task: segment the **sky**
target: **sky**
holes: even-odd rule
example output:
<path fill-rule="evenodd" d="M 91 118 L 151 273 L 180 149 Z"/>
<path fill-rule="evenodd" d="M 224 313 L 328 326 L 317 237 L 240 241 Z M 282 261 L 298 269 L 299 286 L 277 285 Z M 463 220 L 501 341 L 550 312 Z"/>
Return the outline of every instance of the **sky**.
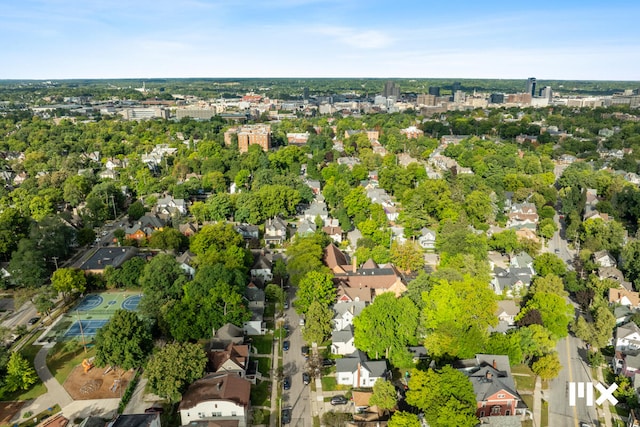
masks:
<path fill-rule="evenodd" d="M 470 78 L 600 80 L 640 80 L 640 33 L 634 23 L 640 11 L 638 0 L 564 0 L 528 2 L 518 1 L 348 0 L 0 0 L 0 79 L 68 79 L 72 78 L 291 77 Z"/>

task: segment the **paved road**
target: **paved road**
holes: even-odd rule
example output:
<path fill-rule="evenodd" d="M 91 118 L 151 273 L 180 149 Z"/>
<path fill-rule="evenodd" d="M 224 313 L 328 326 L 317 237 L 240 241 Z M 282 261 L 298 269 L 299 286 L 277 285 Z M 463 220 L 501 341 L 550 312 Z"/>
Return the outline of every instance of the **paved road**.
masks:
<path fill-rule="evenodd" d="M 301 328 L 298 323 L 300 318 L 290 303 L 290 307 L 286 312 L 287 323 L 290 325 L 290 333 L 288 339 L 290 343 L 290 350 L 284 353 L 283 360 L 284 375 L 291 377 L 291 389 L 283 392 L 283 397 L 282 407 L 288 406 L 292 408 L 292 416 L 291 427 L 309 427 L 313 425 L 311 414 L 309 386 L 303 384 L 302 377 L 302 373 L 305 368 L 306 361 L 301 352 L 301 347 L 307 344 L 303 340 L 301 332 Z M 294 292 L 293 288 L 289 290 L 290 300 Z"/>
<path fill-rule="evenodd" d="M 21 307 L 2 322 L 2 326 L 11 329 L 19 325 L 26 325 L 29 319 L 36 317 L 37 311 L 31 301 L 26 301 Z"/>
<path fill-rule="evenodd" d="M 578 427 L 580 422 L 587 422 L 595 426 L 597 418 L 595 407 L 588 407 L 583 399 L 578 399 L 575 407 L 569 407 L 569 382 L 592 382 L 591 371 L 586 362 L 586 351 L 580 339 L 570 336 L 559 341 L 556 347 L 563 367 L 558 377 L 551 381 L 549 390 L 546 390 L 544 396 L 549 403 L 549 425 L 561 427 Z M 594 398 L 598 397 L 598 393 L 594 392 Z"/>

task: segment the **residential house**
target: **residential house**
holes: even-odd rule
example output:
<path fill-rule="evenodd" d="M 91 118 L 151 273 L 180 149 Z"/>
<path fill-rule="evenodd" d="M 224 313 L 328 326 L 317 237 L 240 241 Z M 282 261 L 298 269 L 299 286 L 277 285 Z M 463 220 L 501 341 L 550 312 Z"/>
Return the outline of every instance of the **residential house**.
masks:
<path fill-rule="evenodd" d="M 418 238 L 418 242 L 420 246 L 424 249 L 429 250 L 434 250 L 435 248 L 436 236 L 436 232 L 425 227 L 421 229 L 421 234 Z"/>
<path fill-rule="evenodd" d="M 138 253 L 137 248 L 126 246 L 121 247 L 100 247 L 85 261 L 78 267 L 87 274 L 102 274 L 107 266 L 111 266 L 118 269 L 123 263 L 132 258 Z"/>
<path fill-rule="evenodd" d="M 226 348 L 230 343 L 236 344 L 240 344 L 244 343 L 244 333 L 243 329 L 237 326 L 230 323 L 227 323 L 216 330 L 215 329 L 210 345 L 210 349 L 217 349 L 221 350 Z"/>
<path fill-rule="evenodd" d="M 524 228 L 536 229 L 539 219 L 539 218 L 535 204 L 531 203 L 524 203 L 520 204 L 513 204 L 507 215 L 508 219 L 507 224 L 507 228 L 517 229 Z"/>
<path fill-rule="evenodd" d="M 251 382 L 237 375 L 227 374 L 209 374 L 191 384 L 183 396 L 178 408 L 181 418 L 181 425 L 187 425 L 192 422 L 205 421 L 234 421 L 238 423 L 236 427 L 245 427 L 249 425 L 248 418 L 250 406 L 250 396 Z"/>
<path fill-rule="evenodd" d="M 342 330 L 349 326 L 353 325 L 353 319 L 362 312 L 366 305 L 363 301 L 350 301 L 348 302 L 337 302 L 333 307 L 335 314 L 332 321 L 333 323 L 333 330 L 338 331 Z"/>
<path fill-rule="evenodd" d="M 185 215 L 187 212 L 187 202 L 183 199 L 176 199 L 169 195 L 165 197 L 158 199 L 156 205 L 156 212 L 160 214 L 170 216 L 178 213 L 181 215 Z"/>
<path fill-rule="evenodd" d="M 310 235 L 315 233 L 317 227 L 314 221 L 311 221 L 305 218 L 304 218 L 299 221 L 299 222 L 297 226 L 297 233 L 299 236 L 303 236 Z"/>
<path fill-rule="evenodd" d="M 520 307 L 512 300 L 499 300 L 498 303 L 498 307 L 496 311 L 496 315 L 498 319 L 498 325 L 494 328 L 490 327 L 490 332 L 498 332 L 505 333 L 509 330 L 515 327 L 515 319 L 520 311 Z"/>
<path fill-rule="evenodd" d="M 511 298 L 522 294 L 524 289 L 528 288 L 535 273 L 532 267 L 515 267 L 511 266 L 506 269 L 499 267 L 495 267 L 493 271 L 491 283 L 495 293 L 498 295 L 502 295 Z"/>
<path fill-rule="evenodd" d="M 322 198 L 315 198 L 307 209 L 303 213 L 303 219 L 314 222 L 318 216 L 323 222 L 327 220 L 329 217 L 328 209 L 326 204 Z"/>
<path fill-rule="evenodd" d="M 140 242 L 148 238 L 156 231 L 161 231 L 167 223 L 163 219 L 155 215 L 144 215 L 136 221 L 131 226 L 124 229 L 126 238 L 136 240 Z"/>
<path fill-rule="evenodd" d="M 336 360 L 336 375 L 338 384 L 350 386 L 355 388 L 360 387 L 372 387 L 378 379 L 387 377 L 387 364 L 385 360 L 374 361 L 370 361 L 362 351 L 357 351 L 347 357 Z"/>
<path fill-rule="evenodd" d="M 605 250 L 601 250 L 603 251 L 598 251 L 593 253 L 593 261 L 600 267 L 608 268 L 609 267 L 617 267 L 616 261 L 610 253 Z"/>
<path fill-rule="evenodd" d="M 191 237 L 197 233 L 198 229 L 198 225 L 197 223 L 187 222 L 189 223 L 184 223 L 179 225 L 178 229 L 180 233 L 187 237 Z"/>
<path fill-rule="evenodd" d="M 335 355 L 346 355 L 354 353 L 357 349 L 354 342 L 354 335 L 353 326 L 350 325 L 339 331 L 333 331 L 331 337 L 331 353 Z"/>
<path fill-rule="evenodd" d="M 609 288 L 609 304 L 617 304 L 628 307 L 633 308 L 640 308 L 640 293 L 632 291 L 629 291 L 623 288 Z"/>
<path fill-rule="evenodd" d="M 265 224 L 265 229 L 264 236 L 265 244 L 269 245 L 272 244 L 277 245 L 281 245 L 286 240 L 287 236 L 287 225 L 282 219 L 278 217 L 274 217 L 273 219 L 268 219 Z"/>
<path fill-rule="evenodd" d="M 614 371 L 616 375 L 623 375 L 632 379 L 636 374 L 640 374 L 640 350 L 631 350 L 629 351 L 616 351 L 612 362 Z"/>
<path fill-rule="evenodd" d="M 108 169 L 101 171 L 97 174 L 100 179 L 110 179 L 114 180 L 118 179 L 119 173 L 115 170 L 111 169 Z"/>
<path fill-rule="evenodd" d="M 498 416 L 522 416 L 527 409 L 526 405 L 517 391 L 513 377 L 510 370 L 508 356 L 498 355 L 477 354 L 475 358 L 460 361 L 455 365 L 459 370 L 467 375 L 473 386 L 477 404 L 476 416 L 482 420 L 487 417 Z"/>
<path fill-rule="evenodd" d="M 259 227 L 255 225 L 243 224 L 234 225 L 234 229 L 246 240 L 259 239 Z"/>
<path fill-rule="evenodd" d="M 259 251 L 253 254 L 254 256 L 254 262 L 250 270 L 252 280 L 259 280 L 263 284 L 272 280 L 273 278 L 272 267 L 272 263 L 270 259 L 265 255 L 264 251 Z"/>
<path fill-rule="evenodd" d="M 322 231 L 326 233 L 333 241 L 337 243 L 341 243 L 342 241 L 342 231 L 341 227 L 337 226 L 327 226 L 322 228 Z"/>
<path fill-rule="evenodd" d="M 633 316 L 634 311 L 630 310 L 628 306 L 620 305 L 614 307 L 614 316 L 616 320 L 616 325 L 618 326 L 626 323 L 631 320 L 632 314 Z"/>
<path fill-rule="evenodd" d="M 623 352 L 640 350 L 640 329 L 634 322 L 630 322 L 616 328 L 615 335 L 615 350 Z"/>
<path fill-rule="evenodd" d="M 316 195 L 320 194 L 321 188 L 321 184 L 319 180 L 318 180 L 309 179 L 305 180 L 306 185 L 311 189 L 314 195 Z"/>
<path fill-rule="evenodd" d="M 209 373 L 226 374 L 233 374 L 244 378 L 249 364 L 250 352 L 249 345 L 229 343 L 224 349 L 211 349 L 208 353 L 208 365 L 207 369 Z"/>
<path fill-rule="evenodd" d="M 263 290 L 259 288 L 252 282 L 250 282 L 245 289 L 245 297 L 248 302 L 248 306 L 252 314 L 252 318 L 248 321 L 244 322 L 243 329 L 246 335 L 264 335 L 266 332 L 266 323 L 264 322 L 265 294 Z"/>
<path fill-rule="evenodd" d="M 196 271 L 194 267 L 195 254 L 188 250 L 176 258 L 176 260 L 183 271 L 184 271 L 192 280 L 195 276 Z"/>

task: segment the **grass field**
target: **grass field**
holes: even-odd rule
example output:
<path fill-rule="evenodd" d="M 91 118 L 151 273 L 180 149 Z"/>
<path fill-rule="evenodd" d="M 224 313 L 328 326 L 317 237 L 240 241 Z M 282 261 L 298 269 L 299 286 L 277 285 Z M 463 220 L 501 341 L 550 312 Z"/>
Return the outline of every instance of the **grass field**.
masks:
<path fill-rule="evenodd" d="M 23 391 L 17 391 L 13 393 L 9 393 L 3 397 L 5 401 L 23 401 L 33 399 L 47 392 L 46 388 L 39 378 L 37 381 L 29 390 Z M 39 334 L 34 334 L 20 352 L 30 363 L 32 367 L 36 355 L 42 347 L 31 344 L 35 341 Z"/>
<path fill-rule="evenodd" d="M 66 379 L 75 367 L 81 363 L 83 359 L 95 356 L 95 347 L 89 348 L 85 354 L 82 344 L 78 341 L 72 340 L 73 341 L 59 342 L 49 351 L 47 358 L 47 364 L 52 374 L 61 385 Z"/>
<path fill-rule="evenodd" d="M 253 348 L 254 346 L 259 354 L 268 355 L 271 355 L 273 336 L 269 334 L 265 335 L 259 335 L 251 336 Z"/>
<path fill-rule="evenodd" d="M 252 406 L 261 406 L 270 407 L 271 404 L 270 399 L 270 393 L 271 391 L 270 387 L 271 381 L 259 381 L 258 384 L 251 386 L 251 402 Z"/>
<path fill-rule="evenodd" d="M 516 385 L 517 389 L 520 391 L 533 391 L 535 386 L 535 375 L 527 365 L 516 365 L 511 368 Z"/>

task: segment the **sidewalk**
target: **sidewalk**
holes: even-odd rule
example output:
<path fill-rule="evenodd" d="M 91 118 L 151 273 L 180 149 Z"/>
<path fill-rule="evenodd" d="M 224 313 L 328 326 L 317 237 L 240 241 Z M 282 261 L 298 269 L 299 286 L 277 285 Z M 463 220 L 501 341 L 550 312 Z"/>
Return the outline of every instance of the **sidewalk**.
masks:
<path fill-rule="evenodd" d="M 610 411 L 609 404 L 607 400 L 600 408 L 600 410 L 596 412 L 600 415 L 600 411 L 602 411 L 604 418 L 605 423 L 603 424 L 607 427 L 611 427 L 612 415 Z M 598 381 L 602 384 L 606 384 L 604 380 L 601 367 L 598 367 L 597 372 Z"/>
<path fill-rule="evenodd" d="M 541 426 L 542 418 L 541 412 L 542 406 L 542 386 L 540 377 L 536 375 L 535 385 L 533 395 L 533 423 L 535 427 Z"/>
<path fill-rule="evenodd" d="M 271 414 L 269 420 L 270 421 L 269 426 L 272 427 L 277 427 L 280 414 L 280 410 L 278 406 L 278 388 L 275 382 L 276 375 L 279 362 L 278 349 L 279 343 L 274 339 L 272 342 L 272 351 L 271 358 L 272 362 L 271 377 Z"/>

